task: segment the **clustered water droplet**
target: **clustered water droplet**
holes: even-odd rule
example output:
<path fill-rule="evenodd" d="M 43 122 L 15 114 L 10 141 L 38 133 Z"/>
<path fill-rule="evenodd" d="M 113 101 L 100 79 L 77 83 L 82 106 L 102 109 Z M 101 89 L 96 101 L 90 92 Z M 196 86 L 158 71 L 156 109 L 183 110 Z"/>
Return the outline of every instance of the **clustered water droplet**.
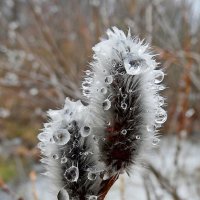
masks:
<path fill-rule="evenodd" d="M 125 129 L 124 128 L 121 132 L 122 135 L 126 135 L 127 134 L 127 130 Z"/>
<path fill-rule="evenodd" d="M 124 110 L 128 109 L 127 108 L 127 104 L 124 102 L 121 103 L 121 108 Z"/>
<path fill-rule="evenodd" d="M 90 135 L 91 133 L 91 128 L 88 126 L 85 126 L 81 127 L 81 128 L 80 132 L 82 137 L 86 137 Z"/>
<path fill-rule="evenodd" d="M 106 99 L 103 103 L 102 105 L 104 110 L 109 110 L 111 106 L 111 103 L 109 99 Z"/>
<path fill-rule="evenodd" d="M 160 96 L 157 96 L 157 98 L 159 105 L 160 106 L 164 105 L 164 98 Z"/>
<path fill-rule="evenodd" d="M 94 195 L 90 195 L 88 198 L 88 200 L 97 200 L 98 197 Z"/>
<path fill-rule="evenodd" d="M 160 70 L 155 70 L 154 72 L 155 78 L 154 82 L 157 84 L 162 82 L 164 78 L 164 73 Z"/>
<path fill-rule="evenodd" d="M 148 68 L 148 67 L 145 62 L 145 60 L 139 58 L 135 58 L 131 59 L 132 58 L 127 58 L 124 60 L 124 64 L 127 74 L 133 75 L 137 75 L 141 73 L 146 71 Z"/>
<path fill-rule="evenodd" d="M 38 139 L 41 141 L 45 141 L 44 142 L 49 140 L 49 139 L 48 135 L 44 132 L 43 132 L 38 135 Z"/>
<path fill-rule="evenodd" d="M 90 85 L 90 83 L 88 82 L 83 82 L 82 85 L 83 88 L 91 86 Z"/>
<path fill-rule="evenodd" d="M 159 109 L 158 109 L 156 113 L 156 117 L 155 122 L 159 124 L 160 124 L 164 123 L 167 119 L 167 114 L 165 110 L 161 108 Z"/>
<path fill-rule="evenodd" d="M 58 160 L 59 158 L 58 154 L 53 154 L 52 157 L 53 159 Z"/>
<path fill-rule="evenodd" d="M 136 139 L 139 140 L 141 139 L 140 135 L 136 135 Z"/>
<path fill-rule="evenodd" d="M 106 87 L 102 87 L 100 90 L 101 93 L 105 95 L 107 92 L 107 88 Z"/>
<path fill-rule="evenodd" d="M 155 137 L 154 139 L 153 137 L 152 143 L 155 147 L 160 141 L 160 139 Z"/>
<path fill-rule="evenodd" d="M 79 171 L 78 167 L 74 166 L 72 166 L 66 170 L 64 174 L 64 176 L 68 181 L 73 182 L 77 182 L 77 181 L 79 177 Z"/>
<path fill-rule="evenodd" d="M 38 143 L 38 148 L 42 150 L 44 150 L 46 147 L 45 143 L 41 142 Z"/>
<path fill-rule="evenodd" d="M 67 157 L 63 156 L 61 159 L 61 164 L 63 164 L 67 162 L 68 161 Z"/>
<path fill-rule="evenodd" d="M 58 145 L 65 145 L 70 139 L 70 133 L 65 129 L 60 129 L 56 131 L 53 133 L 53 138 L 54 142 Z"/>
<path fill-rule="evenodd" d="M 62 200 L 69 200 L 69 195 L 65 189 L 64 188 L 60 190 L 57 196 L 57 199 Z"/>
<path fill-rule="evenodd" d="M 97 176 L 97 174 L 93 172 L 90 171 L 88 174 L 88 179 L 94 181 L 92 180 L 96 180 Z"/>
<path fill-rule="evenodd" d="M 127 98 L 127 94 L 123 94 L 122 96 L 125 100 Z"/>

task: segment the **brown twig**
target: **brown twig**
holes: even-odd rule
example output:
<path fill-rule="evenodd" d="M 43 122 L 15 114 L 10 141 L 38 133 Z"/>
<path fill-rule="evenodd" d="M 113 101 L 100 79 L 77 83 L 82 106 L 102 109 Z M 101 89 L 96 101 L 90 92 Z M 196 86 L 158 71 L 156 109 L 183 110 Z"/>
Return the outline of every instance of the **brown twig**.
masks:
<path fill-rule="evenodd" d="M 104 199 L 109 191 L 110 189 L 116 181 L 118 179 L 119 175 L 117 174 L 113 176 L 107 180 L 103 181 L 102 184 L 103 186 L 99 193 L 100 194 L 99 196 L 99 200 L 104 200 Z"/>

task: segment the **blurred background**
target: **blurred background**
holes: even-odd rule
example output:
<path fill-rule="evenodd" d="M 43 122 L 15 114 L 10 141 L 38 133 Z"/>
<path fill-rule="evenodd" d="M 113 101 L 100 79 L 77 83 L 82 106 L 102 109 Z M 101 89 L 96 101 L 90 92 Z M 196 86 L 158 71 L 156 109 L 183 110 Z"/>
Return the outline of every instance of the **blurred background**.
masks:
<path fill-rule="evenodd" d="M 149 152 L 143 167 L 135 167 L 130 178 L 125 175 L 120 177 L 108 195 L 107 200 L 166 200 L 200 200 L 200 89 L 200 0 L 0 0 L 0 200 L 50 200 L 52 195 L 47 192 L 47 182 L 41 174 L 42 169 L 39 163 L 40 155 L 37 149 L 37 134 L 42 127 L 42 123 L 46 120 L 46 110 L 50 109 L 56 109 L 61 107 L 66 96 L 76 99 L 81 97 L 80 87 L 82 78 L 92 57 L 92 46 L 99 41 L 100 37 L 104 35 L 107 28 L 116 26 L 127 32 L 129 26 L 133 34 L 147 40 L 152 46 L 158 60 L 164 68 L 167 75 L 164 82 L 167 87 L 163 94 L 167 99 L 168 120 L 161 129 L 162 136 L 160 142 L 153 151 Z"/>

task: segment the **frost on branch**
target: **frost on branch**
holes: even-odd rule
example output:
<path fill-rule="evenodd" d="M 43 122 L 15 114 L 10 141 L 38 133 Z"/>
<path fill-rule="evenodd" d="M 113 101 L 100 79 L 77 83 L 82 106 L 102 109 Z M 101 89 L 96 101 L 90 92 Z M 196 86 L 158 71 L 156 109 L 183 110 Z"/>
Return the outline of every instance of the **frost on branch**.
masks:
<path fill-rule="evenodd" d="M 43 131 L 38 137 L 41 141 L 39 146 L 44 157 L 42 160 L 47 166 L 47 175 L 51 176 L 58 189 L 58 198 L 61 199 L 62 194 L 66 194 L 62 191 L 67 191 L 70 199 L 103 199 L 102 196 L 109 184 L 112 177 L 116 177 L 124 171 L 128 172 L 131 167 L 137 160 L 139 154 L 148 149 L 152 145 L 156 145 L 160 140 L 156 137 L 158 129 L 167 119 L 167 115 L 165 111 L 162 107 L 164 104 L 164 98 L 159 95 L 159 91 L 164 89 L 164 86 L 160 84 L 164 77 L 164 73 L 158 67 L 153 55 L 149 52 L 148 45 L 137 39 L 131 38 L 130 32 L 126 35 L 114 26 L 113 30 L 107 30 L 108 39 L 104 39 L 93 48 L 94 52 L 93 60 L 90 66 L 91 69 L 86 71 L 86 76 L 82 84 L 83 93 L 87 106 L 83 105 L 80 100 L 75 102 L 68 99 L 67 98 L 63 109 L 55 111 L 48 112 L 51 121 L 45 124 Z"/>

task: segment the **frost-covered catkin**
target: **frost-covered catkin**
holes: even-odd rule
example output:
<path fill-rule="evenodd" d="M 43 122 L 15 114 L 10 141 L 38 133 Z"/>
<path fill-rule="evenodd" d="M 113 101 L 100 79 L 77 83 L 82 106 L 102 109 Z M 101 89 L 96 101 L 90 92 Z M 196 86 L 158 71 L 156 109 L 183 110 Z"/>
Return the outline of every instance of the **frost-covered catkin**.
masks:
<path fill-rule="evenodd" d="M 40 141 L 39 147 L 43 156 L 42 162 L 46 165 L 46 175 L 50 176 L 56 187 L 57 193 L 57 198 L 60 200 L 69 198 L 74 200 L 97 199 L 107 192 L 105 191 L 109 186 L 109 179 L 125 171 L 128 172 L 144 149 L 148 146 L 157 144 L 160 140 L 155 136 L 159 133 L 157 129 L 167 120 L 167 114 L 163 108 L 164 102 L 164 98 L 159 95 L 159 91 L 164 89 L 164 86 L 160 84 L 164 77 L 163 71 L 159 69 L 153 55 L 151 54 L 147 45 L 137 39 L 131 38 L 130 32 L 126 35 L 120 30 L 115 27 L 111 30 L 107 31 L 108 39 L 104 39 L 93 48 L 94 52 L 93 60 L 90 65 L 90 70 L 86 70 L 86 75 L 82 85 L 83 94 L 87 105 L 83 105 L 81 101 L 72 101 L 67 98 L 64 107 L 60 110 L 50 110 L 48 114 L 50 118 L 49 122 L 44 124 L 44 128 L 38 137 Z"/>
<path fill-rule="evenodd" d="M 164 89 L 164 86 L 160 84 L 164 77 L 163 71 L 159 69 L 153 55 L 149 51 L 148 45 L 137 39 L 131 38 L 130 32 L 126 35 L 120 30 L 115 27 L 111 30 L 107 30 L 108 39 L 103 40 L 94 47 L 94 59 L 91 65 L 91 70 L 83 83 L 83 90 L 85 95 L 88 100 L 89 106 L 91 111 L 96 118 L 94 120 L 94 133 L 99 140 L 100 159 L 106 164 L 109 173 L 127 171 L 136 161 L 138 154 L 150 144 L 156 145 L 159 140 L 156 136 L 158 132 L 157 128 L 166 121 L 167 117 L 166 111 L 162 107 L 164 104 L 164 98 L 159 95 L 159 91 Z M 87 85 L 89 79 L 91 83 Z"/>

